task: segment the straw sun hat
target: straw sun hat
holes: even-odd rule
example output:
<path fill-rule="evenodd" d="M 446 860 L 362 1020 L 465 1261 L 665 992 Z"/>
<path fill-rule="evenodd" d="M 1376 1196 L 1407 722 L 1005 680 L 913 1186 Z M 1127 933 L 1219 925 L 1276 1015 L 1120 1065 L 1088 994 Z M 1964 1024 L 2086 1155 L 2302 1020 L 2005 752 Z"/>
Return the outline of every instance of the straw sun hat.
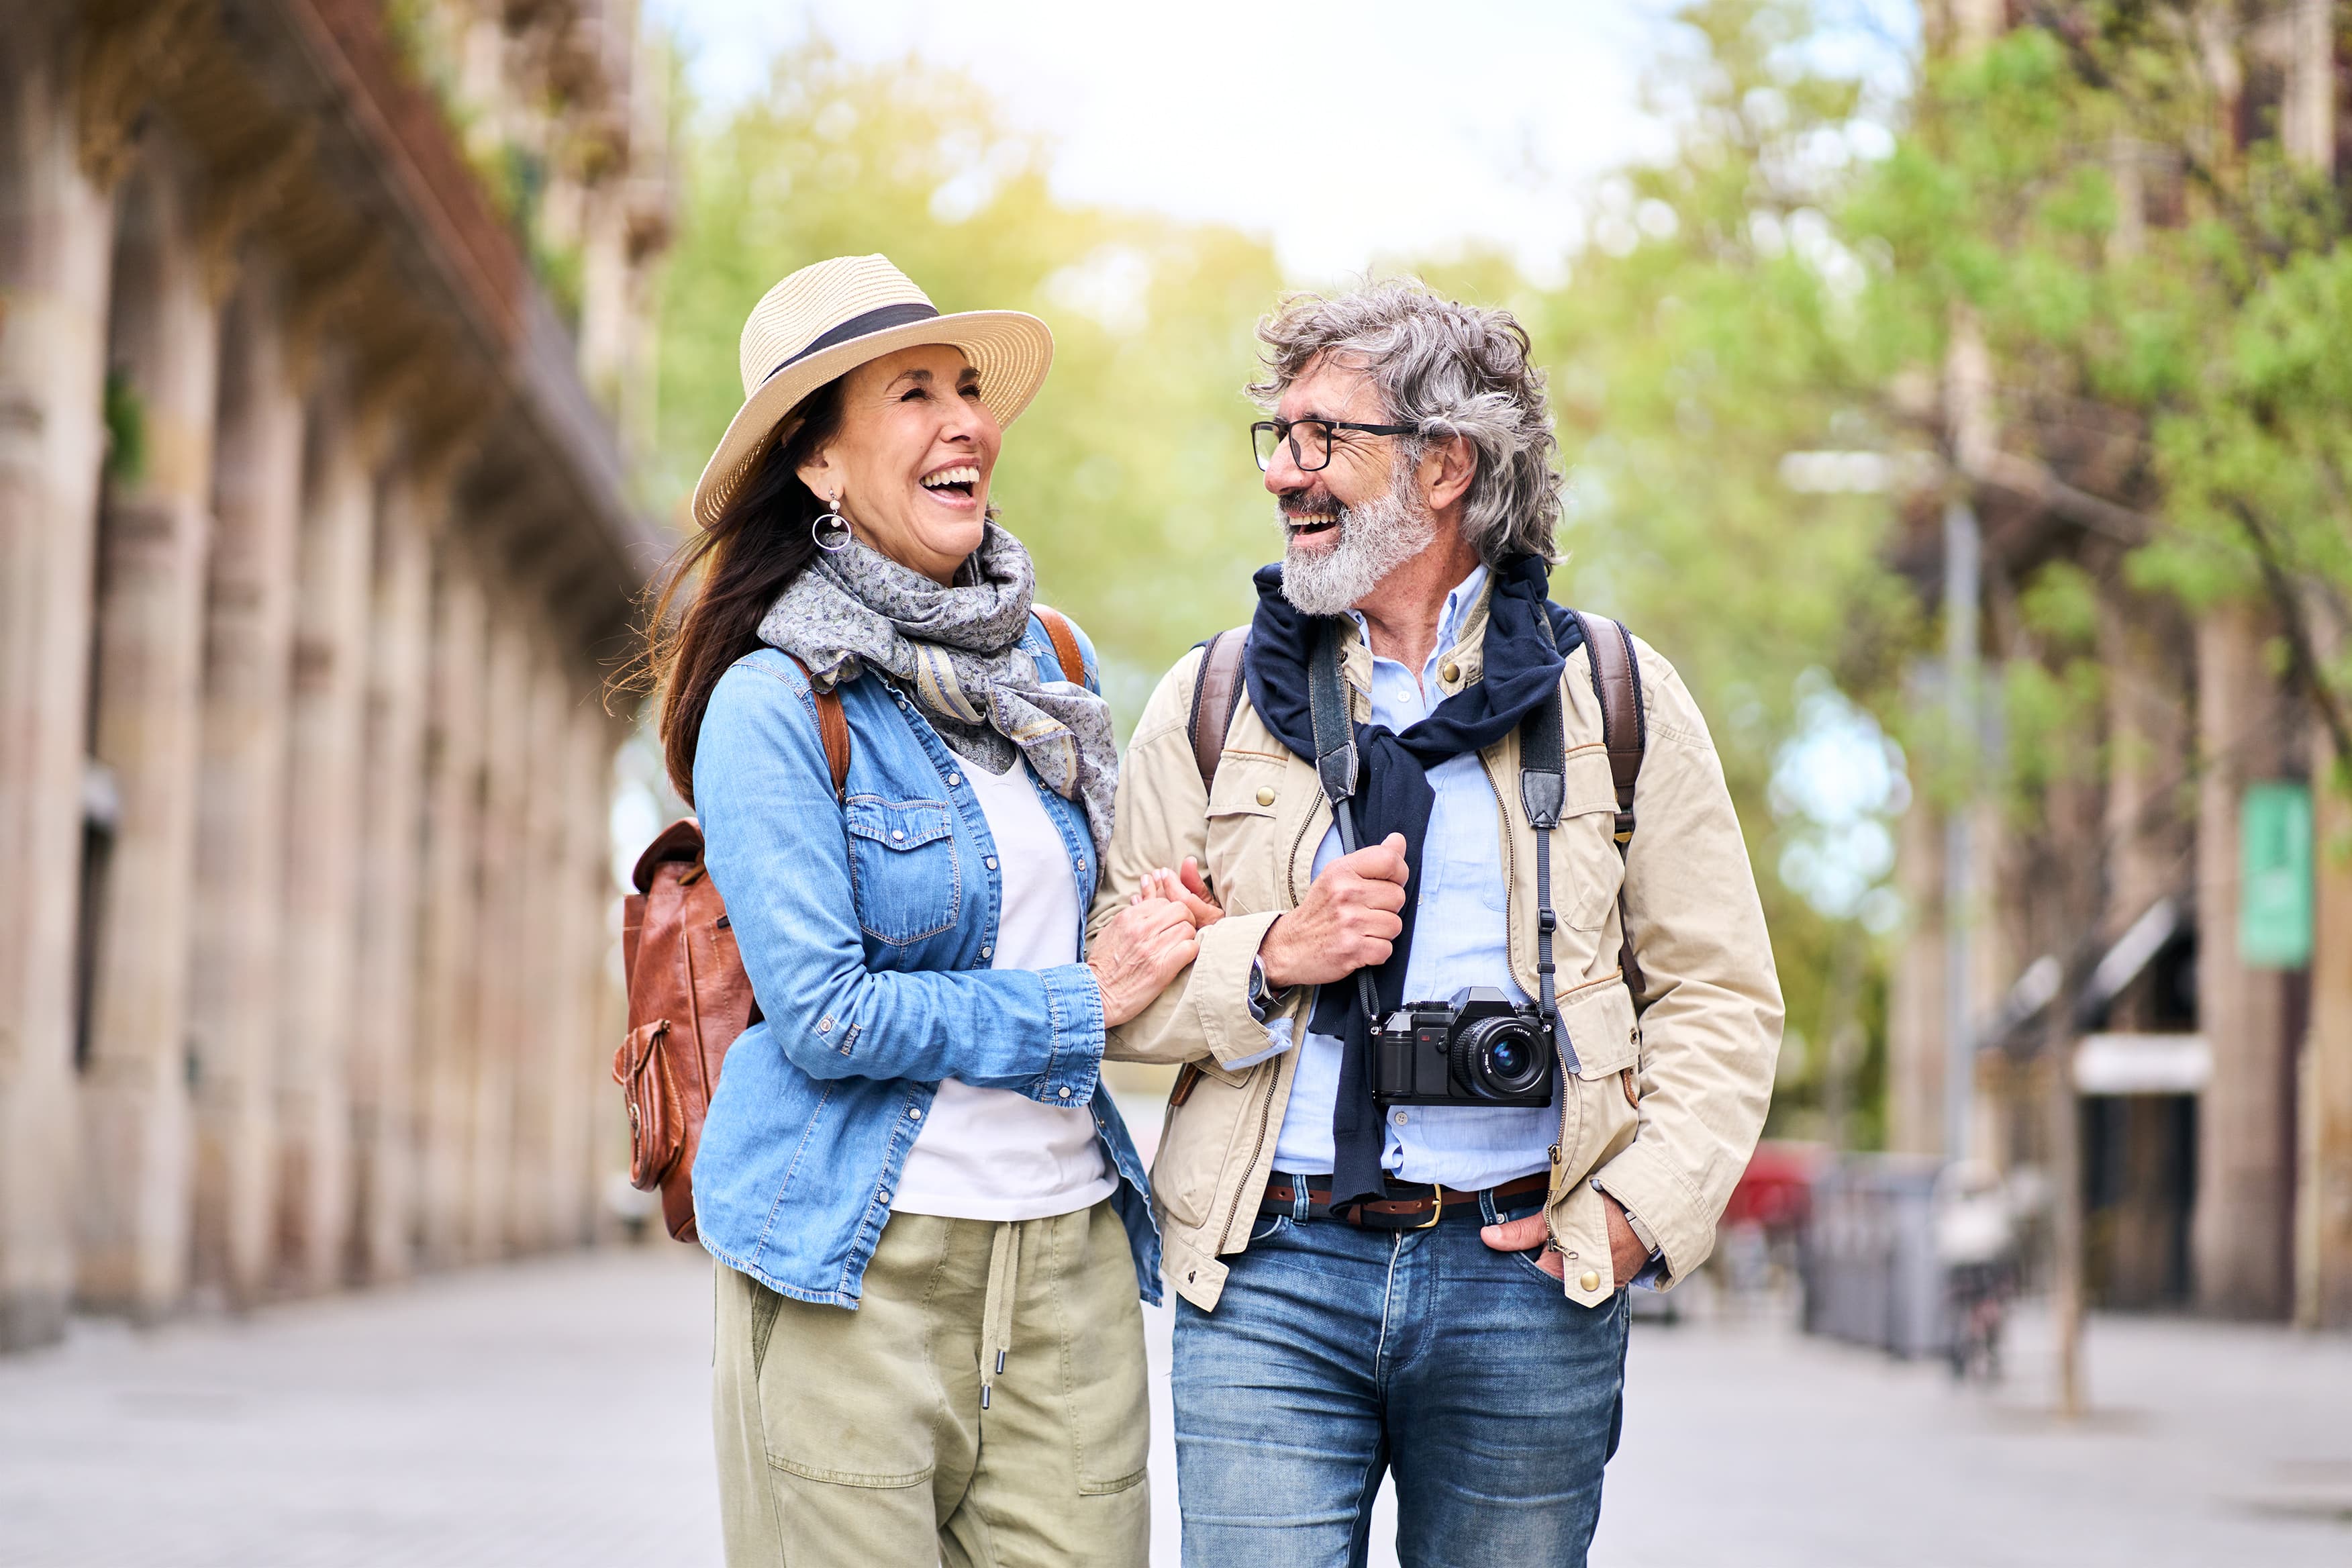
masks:
<path fill-rule="evenodd" d="M 959 348 L 980 374 L 982 400 L 1002 426 L 1008 426 L 1035 395 L 1052 359 L 1052 336 L 1042 320 L 1023 312 L 999 310 L 941 315 L 920 289 L 881 255 L 831 258 L 797 270 L 772 287 L 750 313 L 740 338 L 740 370 L 745 399 L 696 485 L 693 505 L 697 522 L 710 527 L 761 458 L 771 435 L 810 393 L 860 364 L 913 345 L 945 344 Z"/>

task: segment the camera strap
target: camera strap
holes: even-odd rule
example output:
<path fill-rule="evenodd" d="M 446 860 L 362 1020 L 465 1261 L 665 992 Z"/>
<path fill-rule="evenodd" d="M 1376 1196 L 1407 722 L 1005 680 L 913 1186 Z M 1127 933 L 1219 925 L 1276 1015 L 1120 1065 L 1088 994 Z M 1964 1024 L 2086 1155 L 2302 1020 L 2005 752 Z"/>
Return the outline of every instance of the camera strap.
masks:
<path fill-rule="evenodd" d="M 1332 806 L 1342 855 L 1355 853 L 1360 847 L 1351 804 L 1359 782 L 1360 762 L 1352 718 L 1341 670 L 1341 621 L 1332 616 L 1320 625 L 1314 654 L 1308 664 L 1309 707 L 1318 782 Z M 1360 1002 L 1368 1028 L 1378 1027 L 1380 1014 L 1375 978 L 1370 967 L 1356 972 Z"/>
<path fill-rule="evenodd" d="M 1528 712 L 1521 723 L 1520 784 L 1523 805 L 1534 832 L 1536 846 L 1538 1014 L 1565 1062 L 1572 1072 L 1577 1061 L 1572 1045 L 1559 1026 L 1553 943 L 1558 922 L 1551 897 L 1551 833 L 1559 826 L 1565 800 L 1564 713 L 1557 688 L 1549 698 Z"/>

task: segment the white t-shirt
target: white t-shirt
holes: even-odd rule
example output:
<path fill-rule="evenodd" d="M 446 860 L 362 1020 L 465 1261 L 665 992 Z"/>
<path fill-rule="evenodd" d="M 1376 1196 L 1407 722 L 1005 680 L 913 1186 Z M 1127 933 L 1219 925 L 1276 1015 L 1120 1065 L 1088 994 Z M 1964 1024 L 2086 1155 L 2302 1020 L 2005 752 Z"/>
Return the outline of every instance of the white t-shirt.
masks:
<path fill-rule="evenodd" d="M 897 1211 L 992 1221 L 1025 1220 L 1060 1215 L 1088 1207 L 1114 1192 L 1118 1182 L 1103 1153 L 1091 1112 L 1084 1108 L 1045 1105 L 1013 1090 L 975 1088 L 951 1079 L 942 1082 L 901 1172 L 892 1207 Z M 1040 800 L 1025 761 L 999 776 L 967 763 L 965 768 L 995 843 L 1004 900 L 991 967 L 1036 970 L 1076 962 L 1081 913 L 1069 847 Z"/>

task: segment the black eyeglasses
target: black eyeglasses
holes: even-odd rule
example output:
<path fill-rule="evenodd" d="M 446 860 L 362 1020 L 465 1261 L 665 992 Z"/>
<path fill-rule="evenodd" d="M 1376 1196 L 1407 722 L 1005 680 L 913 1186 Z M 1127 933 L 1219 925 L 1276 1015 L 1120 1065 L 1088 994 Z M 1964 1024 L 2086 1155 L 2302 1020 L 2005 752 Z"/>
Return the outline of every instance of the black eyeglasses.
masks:
<path fill-rule="evenodd" d="M 1315 472 L 1327 467 L 1330 459 L 1334 430 L 1346 430 L 1378 435 L 1403 436 L 1419 434 L 1418 425 L 1360 423 L 1309 418 L 1294 421 L 1275 420 L 1255 422 L 1250 426 L 1256 462 L 1262 472 L 1269 469 L 1280 447 L 1286 441 L 1295 465 L 1303 471 Z"/>

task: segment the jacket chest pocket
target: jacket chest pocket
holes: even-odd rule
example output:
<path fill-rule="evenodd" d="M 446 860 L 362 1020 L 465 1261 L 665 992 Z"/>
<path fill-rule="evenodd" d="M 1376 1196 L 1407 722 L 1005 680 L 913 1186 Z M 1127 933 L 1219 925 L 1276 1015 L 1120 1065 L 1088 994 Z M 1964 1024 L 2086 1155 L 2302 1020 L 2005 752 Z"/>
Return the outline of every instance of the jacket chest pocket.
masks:
<path fill-rule="evenodd" d="M 905 945 L 937 934 L 953 926 L 961 907 L 961 870 L 949 805 L 937 801 L 888 802 L 874 796 L 851 796 L 844 805 L 855 904 L 862 931 L 891 945 Z"/>
<path fill-rule="evenodd" d="M 1215 884 L 1212 890 L 1228 913 L 1255 913 L 1276 908 L 1282 854 L 1289 847 L 1282 841 L 1281 820 L 1286 805 L 1287 760 L 1255 752 L 1228 750 L 1220 762 L 1207 806 L 1204 863 Z"/>
<path fill-rule="evenodd" d="M 1564 815 L 1554 838 L 1556 858 L 1554 871 L 1559 917 L 1570 928 L 1594 932 L 1604 928 L 1622 882 L 1623 860 L 1615 841 L 1616 798 L 1605 752 L 1589 746 L 1568 756 Z"/>

